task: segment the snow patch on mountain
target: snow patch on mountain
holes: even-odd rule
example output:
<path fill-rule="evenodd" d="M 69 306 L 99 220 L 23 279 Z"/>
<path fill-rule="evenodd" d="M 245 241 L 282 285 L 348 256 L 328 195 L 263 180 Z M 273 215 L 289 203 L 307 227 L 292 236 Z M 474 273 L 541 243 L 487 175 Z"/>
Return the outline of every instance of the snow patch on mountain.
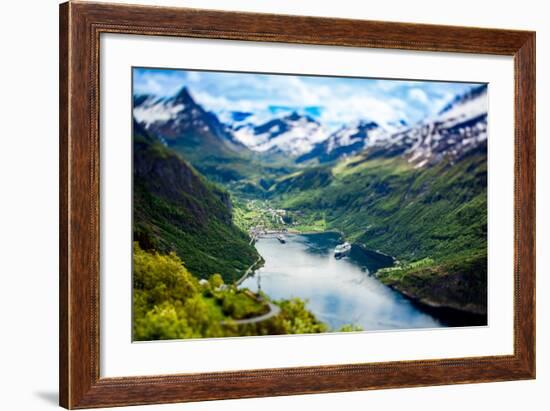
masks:
<path fill-rule="evenodd" d="M 480 147 L 486 150 L 488 101 L 487 96 L 487 85 L 481 85 L 453 99 L 438 113 L 412 126 L 403 121 L 381 124 L 366 119 L 346 125 L 331 133 L 320 122 L 306 114 L 292 113 L 281 117 L 265 119 L 251 112 L 228 111 L 221 117 L 228 121 L 220 121 L 217 115 L 206 110 L 194 100 L 185 87 L 175 97 L 161 98 L 153 96 L 135 96 L 133 113 L 137 122 L 157 136 L 164 143 L 170 144 L 187 135 L 212 135 L 234 150 L 249 149 L 257 152 L 282 154 L 294 158 L 297 163 L 308 161 L 329 162 L 365 151 L 370 156 L 390 158 L 401 155 L 416 167 L 425 167 L 447 158 L 452 162 Z"/>
<path fill-rule="evenodd" d="M 458 96 L 436 115 L 402 131 L 392 134 L 387 139 L 382 139 L 370 149 L 370 156 L 389 157 L 399 155 L 404 156 L 408 162 L 419 168 L 438 163 L 445 158 L 449 159 L 451 163 L 478 148 L 485 149 L 485 143 L 487 139 L 487 86 L 482 84 L 464 95 Z"/>
<path fill-rule="evenodd" d="M 372 145 L 380 144 L 382 142 L 388 140 L 391 135 L 399 130 L 403 129 L 405 123 L 387 124 L 383 126 L 373 121 L 361 120 L 342 127 L 334 132 L 325 140 L 315 145 L 313 149 L 297 158 L 296 162 L 315 161 L 323 163 L 354 155 L 366 149 Z"/>
<path fill-rule="evenodd" d="M 308 116 L 293 113 L 284 117 L 272 120 L 258 126 L 248 125 L 239 128 L 233 131 L 235 138 L 252 150 L 259 152 L 277 152 L 293 156 L 297 156 L 311 150 L 315 144 L 325 140 L 328 136 L 328 132 L 320 123 Z"/>
<path fill-rule="evenodd" d="M 182 112 L 185 108 L 184 104 L 163 98 L 159 98 L 152 96 L 147 96 L 141 104 L 133 109 L 133 113 L 135 118 L 139 123 L 144 124 L 147 128 L 152 124 L 156 122 L 165 122 L 176 118 L 180 112 Z"/>
<path fill-rule="evenodd" d="M 174 96 L 167 98 L 161 98 L 154 96 L 135 96 L 134 101 L 133 114 L 136 121 L 153 134 L 164 143 L 169 144 L 174 143 L 188 135 L 203 136 L 207 134 L 212 136 L 225 145 L 234 150 L 245 149 L 240 142 L 236 141 L 229 127 L 220 121 L 214 113 L 206 110 L 194 100 L 189 91 L 184 87 Z"/>
<path fill-rule="evenodd" d="M 330 153 L 339 148 L 357 145 L 360 144 L 362 149 L 369 143 L 373 143 L 383 138 L 387 135 L 387 131 L 374 122 L 359 121 L 349 126 L 344 126 L 329 136 L 326 146 L 326 152 Z"/>

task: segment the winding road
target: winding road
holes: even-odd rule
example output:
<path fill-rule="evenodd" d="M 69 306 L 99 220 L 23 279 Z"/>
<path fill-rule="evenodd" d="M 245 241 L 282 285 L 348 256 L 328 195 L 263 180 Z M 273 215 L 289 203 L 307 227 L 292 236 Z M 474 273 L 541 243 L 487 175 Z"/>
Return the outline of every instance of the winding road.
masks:
<path fill-rule="evenodd" d="M 245 319 L 226 321 L 221 321 L 221 325 L 232 324 L 240 325 L 249 324 L 253 324 L 261 322 L 269 319 L 279 314 L 281 310 L 280 307 L 271 302 L 267 301 L 266 303 L 269 308 L 268 312 L 257 317 Z M 248 268 L 242 276 L 234 283 L 235 287 L 239 287 L 242 282 L 253 272 L 254 266 L 255 268 L 262 258 L 260 255 L 255 262 L 251 265 Z M 251 243 L 256 240 L 260 236 L 253 236 L 251 239 Z"/>
<path fill-rule="evenodd" d="M 255 266 L 261 261 L 262 257 L 260 255 L 255 262 L 251 265 L 248 268 L 242 276 L 235 282 L 235 286 L 237 287 L 248 277 Z"/>
<path fill-rule="evenodd" d="M 229 322 L 223 321 L 221 323 L 222 325 L 229 324 L 234 324 L 238 325 L 251 324 L 259 323 L 259 322 L 267 320 L 279 314 L 281 310 L 280 311 L 280 307 L 270 302 L 266 302 L 269 307 L 269 311 L 267 313 L 260 316 L 247 319 L 233 320 Z"/>

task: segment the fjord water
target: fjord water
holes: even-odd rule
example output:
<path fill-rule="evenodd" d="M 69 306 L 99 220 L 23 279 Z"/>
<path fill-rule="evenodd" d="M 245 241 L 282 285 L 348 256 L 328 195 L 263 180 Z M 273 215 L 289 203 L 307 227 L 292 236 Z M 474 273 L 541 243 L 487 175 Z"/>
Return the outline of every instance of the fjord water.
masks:
<path fill-rule="evenodd" d="M 307 300 L 307 307 L 320 320 L 324 322 L 334 331 L 347 324 L 359 326 L 366 331 L 379 330 L 441 327 L 441 323 L 429 314 L 423 311 L 405 297 L 382 284 L 371 274 L 379 268 L 391 265 L 388 257 L 372 252 L 365 252 L 354 246 L 350 255 L 341 259 L 334 258 L 333 250 L 340 241 L 340 236 L 336 232 L 304 235 L 287 235 L 287 241 L 284 245 L 275 238 L 262 238 L 256 244 L 256 248 L 265 260 L 265 264 L 242 283 L 241 287 L 257 291 L 259 286 L 270 298 L 277 300 L 297 297 Z"/>

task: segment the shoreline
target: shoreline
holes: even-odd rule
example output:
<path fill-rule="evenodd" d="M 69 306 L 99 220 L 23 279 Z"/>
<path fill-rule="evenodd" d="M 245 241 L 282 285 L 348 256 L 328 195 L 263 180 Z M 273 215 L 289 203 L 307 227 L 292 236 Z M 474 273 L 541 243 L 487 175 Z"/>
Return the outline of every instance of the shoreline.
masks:
<path fill-rule="evenodd" d="M 352 245 L 356 245 L 358 247 L 363 251 L 369 253 L 375 253 L 384 257 L 391 259 L 394 264 L 398 259 L 391 255 L 385 253 L 379 250 L 372 250 L 368 248 L 363 244 L 357 243 L 352 243 Z"/>
<path fill-rule="evenodd" d="M 484 326 L 488 325 L 488 314 L 477 311 L 470 310 L 459 307 L 437 303 L 426 298 L 418 297 L 410 293 L 391 284 L 386 284 L 375 276 L 380 283 L 397 292 L 404 297 L 421 310 L 436 318 L 448 327 L 473 326 Z"/>
<path fill-rule="evenodd" d="M 444 325 L 449 327 L 472 326 L 480 326 L 488 324 L 488 314 L 475 310 L 462 307 L 441 304 L 426 298 L 418 297 L 404 289 L 402 289 L 391 284 L 387 284 L 378 277 L 375 271 L 374 276 L 382 285 L 390 288 L 412 302 L 416 307 L 441 321 Z M 352 244 L 356 246 L 363 252 L 369 254 L 374 253 L 392 260 L 392 267 L 399 260 L 396 258 L 379 250 L 373 250 L 369 249 L 362 244 L 356 243 Z"/>
<path fill-rule="evenodd" d="M 232 284 L 236 287 L 239 287 L 242 283 L 245 280 L 259 268 L 262 266 L 265 261 L 261 255 L 259 255 L 259 256 L 255 262 L 249 266 L 243 275 L 236 281 Z"/>
<path fill-rule="evenodd" d="M 287 232 L 288 234 L 301 235 L 311 235 L 320 234 L 335 233 L 340 235 L 344 237 L 343 233 L 341 231 L 337 230 L 333 230 L 315 231 L 301 231 L 292 229 L 288 229 Z"/>
<path fill-rule="evenodd" d="M 378 278 L 375 271 L 372 276 L 380 283 L 396 292 L 409 301 L 419 310 L 435 318 L 439 321 L 446 327 L 483 326 L 487 325 L 487 314 L 454 306 L 449 306 L 438 303 L 425 298 L 420 298 L 409 292 L 394 285 L 388 284 Z M 389 267 L 393 266 L 397 260 L 395 257 L 378 250 L 373 250 L 366 248 L 364 244 L 356 243 L 352 243 L 359 251 L 367 256 L 386 259 Z M 289 229 L 285 234 L 292 235 L 312 235 L 335 234 L 339 234 L 344 242 L 346 239 L 344 233 L 338 230 L 314 231 L 301 231 Z M 245 279 L 254 274 L 257 268 L 259 268 L 258 263 L 264 258 L 260 257 L 235 284 L 238 287 Z"/>

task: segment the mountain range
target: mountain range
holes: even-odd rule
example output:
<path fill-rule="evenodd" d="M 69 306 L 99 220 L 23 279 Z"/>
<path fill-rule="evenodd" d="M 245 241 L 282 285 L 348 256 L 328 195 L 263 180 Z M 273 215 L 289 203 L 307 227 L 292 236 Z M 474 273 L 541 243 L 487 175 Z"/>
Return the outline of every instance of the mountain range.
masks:
<path fill-rule="evenodd" d="M 307 115 L 301 115 L 296 112 L 290 114 L 279 118 L 273 119 L 263 124 L 257 125 L 247 124 L 239 127 L 234 130 L 234 135 L 236 139 L 253 151 L 264 153 L 276 153 L 295 157 L 310 152 L 316 144 L 321 142 L 327 139 L 328 132 L 318 121 Z"/>
<path fill-rule="evenodd" d="M 437 115 L 427 119 L 412 127 L 401 130 L 375 142 L 366 148 L 371 152 L 371 156 L 392 157 L 400 154 L 417 167 L 436 164 L 447 158 L 454 162 L 477 150 L 485 151 L 487 138 L 487 85 L 482 85 L 473 89 L 464 95 L 458 96 L 441 110 Z"/>
<path fill-rule="evenodd" d="M 271 155 L 294 160 L 296 164 L 312 162 L 323 163 L 330 162 L 368 150 L 372 157 L 391 157 L 402 156 L 418 167 L 436 164 L 446 158 L 456 161 L 477 148 L 484 149 L 487 137 L 487 85 L 480 85 L 453 99 L 438 113 L 414 125 L 409 125 L 402 120 L 396 124 L 382 124 L 369 120 L 360 120 L 331 132 L 317 120 L 308 115 L 295 112 L 258 124 L 246 123 L 250 113 L 236 112 L 231 116 L 235 122 L 222 123 L 214 113 L 206 110 L 194 100 L 187 88 L 182 88 L 178 94 L 167 99 L 146 95 L 135 96 L 133 113 L 137 122 L 168 146 L 178 147 L 188 155 L 196 148 L 208 146 L 210 154 L 249 156 L 257 154 L 265 158 Z M 227 176 L 231 179 L 239 176 Z"/>

